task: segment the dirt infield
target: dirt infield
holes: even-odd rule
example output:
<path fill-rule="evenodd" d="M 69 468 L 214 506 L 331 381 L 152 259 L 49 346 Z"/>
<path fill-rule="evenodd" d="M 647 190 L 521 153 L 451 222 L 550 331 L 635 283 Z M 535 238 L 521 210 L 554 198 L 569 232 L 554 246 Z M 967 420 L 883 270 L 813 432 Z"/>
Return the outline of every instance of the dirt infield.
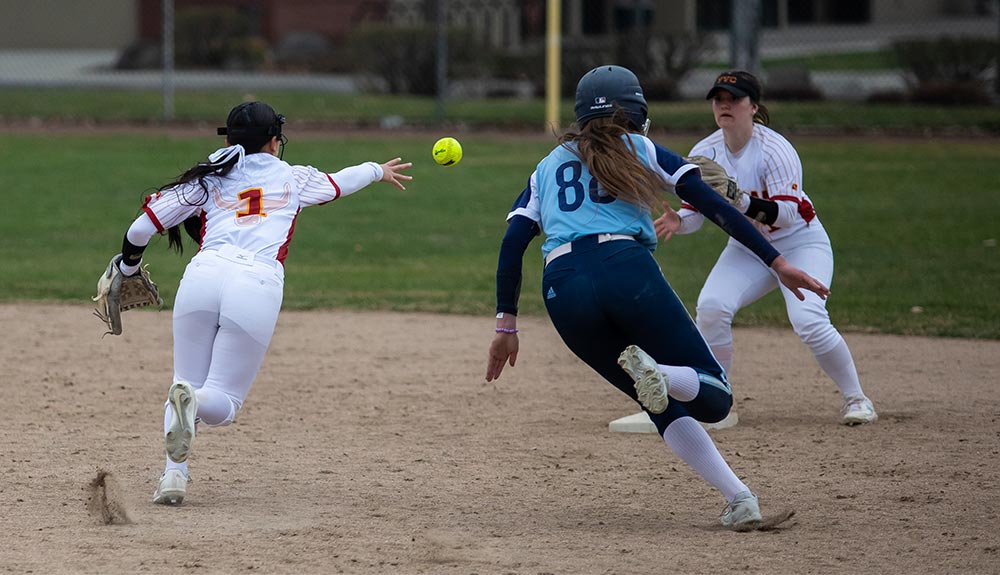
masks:
<path fill-rule="evenodd" d="M 836 424 L 840 398 L 790 330 L 736 330 L 738 361 L 732 375 L 742 424 L 713 434 L 725 456 L 760 496 L 764 510 L 795 509 L 794 524 L 782 530 L 739 534 L 716 525 L 724 501 L 675 457 L 656 435 L 610 434 L 608 421 L 635 412 L 634 406 L 569 353 L 545 318 L 522 318 L 522 357 L 496 384 L 484 384 L 485 357 L 494 319 L 436 315 L 345 312 L 283 312 L 268 358 L 238 420 L 226 429 L 201 429 L 191 459 L 193 481 L 183 506 L 169 509 L 149 502 L 162 466 L 162 403 L 171 378 L 170 312 L 128 312 L 124 336 L 100 338 L 101 327 L 86 305 L 0 305 L 2 454 L 0 573 L 440 573 L 453 574 L 726 573 L 1000 573 L 997 486 L 1000 482 L 1000 342 L 847 334 L 867 391 L 882 415 L 876 425 L 849 429 Z M 92 482 L 104 471 L 102 495 L 129 520 L 116 522 L 94 510 Z"/>

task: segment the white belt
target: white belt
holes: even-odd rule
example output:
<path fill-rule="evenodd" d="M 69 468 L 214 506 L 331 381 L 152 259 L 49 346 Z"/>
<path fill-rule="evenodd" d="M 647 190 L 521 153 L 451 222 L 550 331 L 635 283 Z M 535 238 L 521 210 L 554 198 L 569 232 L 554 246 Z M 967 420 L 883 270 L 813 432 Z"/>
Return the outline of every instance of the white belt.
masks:
<path fill-rule="evenodd" d="M 558 246 L 549 252 L 545 258 L 545 265 L 549 264 L 558 257 L 572 252 L 572 246 L 573 242 L 568 242 Z M 601 233 L 603 234 L 596 234 L 597 238 L 597 243 L 603 243 L 616 240 L 635 240 L 634 236 L 622 234 Z"/>
<path fill-rule="evenodd" d="M 230 244 L 224 244 L 214 248 L 210 248 L 199 253 L 214 255 L 231 262 L 249 267 L 260 265 L 265 265 L 283 272 L 282 265 L 276 260 L 268 257 L 264 257 L 257 253 L 242 249 Z"/>

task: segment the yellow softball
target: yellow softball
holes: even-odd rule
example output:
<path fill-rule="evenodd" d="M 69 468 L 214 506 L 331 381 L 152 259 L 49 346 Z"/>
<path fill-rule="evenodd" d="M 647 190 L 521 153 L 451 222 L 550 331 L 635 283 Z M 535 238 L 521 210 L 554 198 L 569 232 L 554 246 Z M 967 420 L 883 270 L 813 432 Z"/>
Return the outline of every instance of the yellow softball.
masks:
<path fill-rule="evenodd" d="M 438 140 L 433 146 L 432 155 L 435 161 L 439 164 L 446 167 L 455 166 L 463 157 L 461 144 L 455 138 L 449 137 L 445 137 Z"/>

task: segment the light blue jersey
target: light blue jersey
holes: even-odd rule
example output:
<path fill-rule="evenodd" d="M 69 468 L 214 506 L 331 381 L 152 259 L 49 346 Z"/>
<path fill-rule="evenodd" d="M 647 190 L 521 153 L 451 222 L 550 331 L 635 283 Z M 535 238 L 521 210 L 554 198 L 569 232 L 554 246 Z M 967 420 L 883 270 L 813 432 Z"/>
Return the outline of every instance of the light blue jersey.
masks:
<path fill-rule="evenodd" d="M 570 147 L 575 149 L 575 142 L 558 146 L 538 164 L 526 188 L 515 202 L 507 219 L 517 215 L 526 216 L 539 224 L 546 237 L 542 250 L 543 259 L 555 247 L 588 235 L 606 233 L 631 235 L 651 251 L 658 245 L 652 219 L 648 210 L 609 196 Z M 683 174 L 697 167 L 671 151 L 656 144 L 646 137 L 636 134 L 622 136 L 628 138 L 640 161 L 658 173 L 672 188 Z"/>

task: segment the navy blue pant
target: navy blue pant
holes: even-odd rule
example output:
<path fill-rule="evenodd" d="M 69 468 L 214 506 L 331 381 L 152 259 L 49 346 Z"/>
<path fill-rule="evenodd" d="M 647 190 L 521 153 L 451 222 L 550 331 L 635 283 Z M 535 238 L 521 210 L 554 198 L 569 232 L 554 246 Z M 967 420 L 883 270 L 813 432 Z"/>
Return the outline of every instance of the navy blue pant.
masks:
<path fill-rule="evenodd" d="M 726 382 L 723 371 L 685 308 L 665 279 L 648 249 L 635 241 L 621 240 L 597 243 L 596 236 L 588 236 L 573 242 L 573 251 L 555 259 L 545 269 L 542 282 L 542 292 L 551 321 L 569 349 L 613 385 L 638 403 L 633 381 L 616 362 L 620 354 L 630 343 L 639 346 L 660 364 L 692 367 L 698 372 Z M 682 402 L 671 398 L 664 414 L 648 414 L 661 434 L 672 421 L 688 415 L 701 422 L 716 422 L 725 418 L 732 405 L 731 392 L 702 382 L 699 393 L 692 401 Z"/>

